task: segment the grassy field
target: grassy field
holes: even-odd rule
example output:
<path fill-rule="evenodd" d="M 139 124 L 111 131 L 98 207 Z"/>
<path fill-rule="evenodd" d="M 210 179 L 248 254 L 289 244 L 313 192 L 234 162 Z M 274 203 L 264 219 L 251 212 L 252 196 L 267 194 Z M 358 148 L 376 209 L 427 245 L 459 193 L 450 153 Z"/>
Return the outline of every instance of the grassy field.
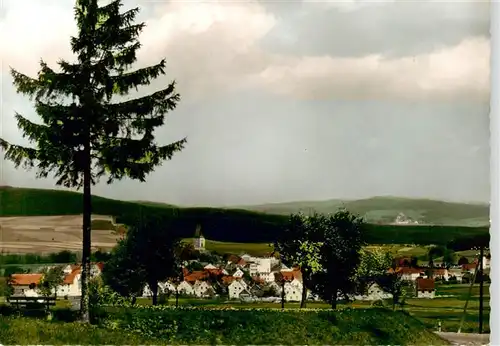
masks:
<path fill-rule="evenodd" d="M 212 310 L 202 309 L 180 310 L 172 309 L 164 310 L 134 309 L 132 310 L 112 313 L 107 319 L 101 319 L 99 326 L 90 326 L 74 323 L 51 321 L 23 317 L 17 318 L 0 316 L 0 339 L 3 344 L 51 344 L 55 345 L 70 344 L 181 344 L 230 344 L 234 345 L 285 344 L 325 344 L 334 345 L 357 344 L 423 344 L 441 345 L 448 344 L 428 330 L 417 320 L 406 314 L 382 309 L 356 309 L 336 311 L 304 311 L 240 310 Z"/>
<path fill-rule="evenodd" d="M 170 228 L 183 238 L 193 237 L 197 225 L 201 225 L 203 234 L 209 239 L 230 243 L 266 243 L 274 240 L 286 225 L 287 217 L 283 215 L 274 215 L 238 209 L 208 208 L 178 208 L 166 204 L 125 202 L 93 196 L 93 209 L 96 214 L 114 216 L 118 223 L 128 224 L 148 215 L 160 215 L 171 222 Z M 0 187 L 0 216 L 8 217 L 17 216 L 42 216 L 56 218 L 80 214 L 82 209 L 82 196 L 78 193 L 56 190 L 24 189 L 18 188 Z M 431 226 L 407 225 L 407 226 L 367 224 L 367 241 L 372 244 L 444 244 L 453 239 L 481 235 L 488 236 L 489 227 Z M 105 222 L 99 222 L 99 227 L 106 229 L 93 231 L 93 236 L 101 237 L 104 241 L 92 240 L 96 246 L 108 248 L 113 237 L 112 225 Z M 79 247 L 78 233 L 76 229 L 67 236 L 74 238 L 64 247 L 71 250 Z M 15 243 L 17 237 L 13 237 L 8 228 L 3 226 L 2 242 L 11 237 Z M 29 247 L 33 243 L 28 239 L 22 244 L 9 244 L 15 247 Z M 45 243 L 50 242 L 54 237 L 47 229 Z M 389 199 L 387 203 L 393 208 L 399 204 Z"/>
<path fill-rule="evenodd" d="M 241 254 L 246 253 L 253 256 L 263 256 L 272 251 L 272 246 L 268 243 L 243 243 L 223 242 L 206 239 L 205 246 L 206 250 L 219 253 L 220 254 L 230 253 L 235 254 Z M 429 246 L 417 246 L 395 245 L 379 245 L 375 246 L 367 246 L 367 249 L 372 249 L 380 247 L 387 251 L 391 252 L 394 256 L 407 257 L 415 256 L 418 257 L 426 257 L 428 252 Z M 464 251 L 457 251 L 455 256 L 459 257 L 463 256 L 471 260 L 475 258 L 477 251 L 475 250 L 466 250 Z M 192 242 L 194 238 L 185 238 L 183 242 Z M 436 258 L 435 261 L 437 264 L 440 260 L 440 258 Z"/>
<path fill-rule="evenodd" d="M 207 239 L 205 241 L 205 249 L 211 252 L 215 252 L 219 254 L 224 254 L 228 253 L 233 254 L 241 254 L 246 253 L 253 256 L 264 256 L 269 254 L 272 250 L 272 245 L 268 243 L 241 243 L 227 242 L 215 241 Z M 193 242 L 193 238 L 186 238 L 182 241 L 187 242 Z"/>

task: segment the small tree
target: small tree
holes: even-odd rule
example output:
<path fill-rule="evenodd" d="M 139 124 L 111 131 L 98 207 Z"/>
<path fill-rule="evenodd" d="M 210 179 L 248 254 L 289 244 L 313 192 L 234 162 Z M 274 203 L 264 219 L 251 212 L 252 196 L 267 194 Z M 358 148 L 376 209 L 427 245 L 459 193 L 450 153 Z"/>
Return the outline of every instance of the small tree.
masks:
<path fill-rule="evenodd" d="M 379 247 L 372 250 L 361 249 L 360 254 L 361 256 L 360 263 L 355 273 L 355 280 L 357 283 L 357 291 L 361 294 L 366 294 L 371 285 L 377 282 L 377 278 L 385 275 L 390 268 L 393 262 L 393 257 L 391 253 L 386 251 Z"/>
<path fill-rule="evenodd" d="M 8 278 L 13 274 L 23 274 L 27 271 L 21 267 L 17 266 L 9 266 L 5 268 L 3 274 L 4 277 Z"/>
<path fill-rule="evenodd" d="M 6 297 L 7 298 L 11 296 L 13 294 L 14 290 L 11 284 L 11 278 L 9 277 L 0 277 L 0 296 Z"/>
<path fill-rule="evenodd" d="M 330 215 L 321 222 L 322 226 L 323 245 L 321 249 L 320 264 L 322 270 L 318 271 L 314 277 L 316 293 L 332 305 L 332 309 L 336 309 L 337 303 L 337 298 L 340 293 L 346 297 L 356 290 L 356 272 L 361 260 L 361 249 L 365 245 L 364 238 L 364 222 L 362 218 L 352 214 L 346 210 L 340 210 L 333 215 Z"/>
<path fill-rule="evenodd" d="M 38 288 L 39 293 L 46 297 L 57 294 L 57 288 L 63 284 L 64 280 L 64 272 L 62 266 L 56 266 L 49 269 L 45 269 L 42 273 L 43 275 L 39 283 Z"/>
<path fill-rule="evenodd" d="M 121 238 L 113 249 L 107 262 L 102 271 L 102 277 L 104 284 L 108 286 L 114 291 L 123 297 L 130 298 L 134 304 L 137 298 L 141 295 L 146 283 L 146 274 L 145 269 L 140 262 L 141 258 L 136 252 L 131 242 Z"/>
<path fill-rule="evenodd" d="M 410 263 L 410 267 L 414 268 L 418 268 L 418 257 L 414 256 L 411 256 Z"/>
<path fill-rule="evenodd" d="M 458 261 L 458 265 L 462 266 L 463 265 L 469 264 L 469 260 L 466 257 L 462 256 Z"/>
<path fill-rule="evenodd" d="M 450 249 L 446 248 L 445 248 L 443 252 L 443 263 L 447 269 L 448 269 L 456 263 L 456 257 L 457 257 L 454 251 Z"/>
<path fill-rule="evenodd" d="M 152 304 L 156 306 L 157 302 L 159 283 L 171 278 L 181 277 L 181 264 L 177 255 L 180 244 L 180 238 L 174 234 L 170 228 L 170 222 L 166 219 L 154 216 L 148 216 L 144 218 L 137 220 L 136 224 L 131 226 L 126 235 L 124 242 L 124 252 L 127 254 L 121 257 L 129 258 L 126 262 L 129 266 L 128 270 L 140 273 L 137 280 L 145 280 L 149 287 L 152 293 Z"/>
<path fill-rule="evenodd" d="M 290 266 L 296 265 L 300 268 L 302 275 L 302 285 L 303 287 L 300 308 L 306 308 L 307 289 L 311 287 L 312 275 L 321 270 L 320 257 L 320 249 L 323 244 L 319 240 L 319 236 L 323 230 L 325 223 L 325 217 L 317 214 L 308 217 L 300 213 L 291 215 L 287 227 L 274 244 L 274 252 L 279 254 L 281 260 L 285 265 Z"/>
<path fill-rule="evenodd" d="M 395 310 L 396 305 L 398 305 L 401 301 L 406 292 L 404 279 L 403 281 L 402 276 L 399 272 L 394 272 L 387 273 L 376 278 L 376 282 L 380 287 L 384 291 L 392 295 L 392 302 L 393 310 Z"/>

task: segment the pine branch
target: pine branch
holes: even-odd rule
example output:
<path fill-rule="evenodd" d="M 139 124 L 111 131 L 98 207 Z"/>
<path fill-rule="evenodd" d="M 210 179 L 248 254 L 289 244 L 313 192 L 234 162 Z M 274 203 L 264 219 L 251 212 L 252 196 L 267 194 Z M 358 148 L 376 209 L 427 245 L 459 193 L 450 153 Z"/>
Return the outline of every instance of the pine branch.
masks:
<path fill-rule="evenodd" d="M 37 157 L 37 150 L 32 148 L 17 145 L 13 145 L 4 140 L 5 139 L 0 138 L 0 146 L 3 150 L 5 159 L 10 161 L 14 163 L 15 168 L 19 168 L 21 165 L 25 169 L 29 169 L 34 167 L 36 163 Z"/>
<path fill-rule="evenodd" d="M 114 94 L 124 95 L 128 94 L 131 89 L 135 87 L 136 91 L 138 87 L 144 85 L 149 85 L 152 79 L 156 79 L 161 74 L 165 74 L 164 68 L 165 70 L 166 61 L 162 60 L 159 64 L 153 66 L 147 67 L 140 69 L 134 71 L 120 75 L 111 77 L 113 88 Z"/>
<path fill-rule="evenodd" d="M 164 146 L 148 145 L 144 141 L 127 138 L 113 138 L 113 144 L 108 144 L 106 148 L 100 151 L 101 155 L 99 162 L 100 170 L 95 176 L 100 177 L 105 174 L 109 175 L 108 184 L 112 183 L 115 180 L 120 180 L 125 176 L 142 181 L 145 181 L 146 176 L 153 171 L 156 166 L 160 165 L 162 161 L 171 159 L 175 153 L 181 151 L 187 142 L 186 138 L 181 140 Z"/>
<path fill-rule="evenodd" d="M 175 92 L 175 82 L 172 82 L 167 88 L 156 92 L 150 95 L 135 99 L 119 103 L 114 103 L 104 106 L 106 113 L 115 115 L 122 119 L 131 119 L 135 117 L 136 125 L 132 125 L 138 128 L 145 125 L 140 123 L 144 121 L 144 117 L 151 114 L 154 115 L 162 115 L 174 109 L 180 100 L 180 95 Z"/>

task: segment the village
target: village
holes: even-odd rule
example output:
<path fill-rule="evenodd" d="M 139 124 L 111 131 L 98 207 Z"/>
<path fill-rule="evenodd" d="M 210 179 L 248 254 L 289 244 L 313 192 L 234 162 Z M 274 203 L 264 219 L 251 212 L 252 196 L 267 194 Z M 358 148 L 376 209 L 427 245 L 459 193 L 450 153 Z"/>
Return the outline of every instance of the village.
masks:
<path fill-rule="evenodd" d="M 253 301 L 274 302 L 278 303 L 283 299 L 287 302 L 301 302 L 303 285 L 301 269 L 296 267 L 289 268 L 273 256 L 257 257 L 246 254 L 227 254 L 223 257 L 211 256 L 213 263 L 196 260 L 185 261 L 182 270 L 182 278 L 170 280 L 159 283 L 158 291 L 159 295 L 168 295 L 175 294 L 181 297 L 188 297 L 198 299 L 227 299 L 232 301 L 237 300 L 244 302 Z M 476 269 L 478 263 L 477 259 L 471 263 L 456 265 L 446 268 L 436 265 L 430 276 L 428 267 L 411 265 L 409 259 L 401 258 L 393 268 L 388 268 L 388 272 L 398 272 L 403 280 L 412 283 L 415 290 L 414 298 L 435 299 L 436 282 L 464 283 L 469 282 Z M 63 268 L 64 276 L 63 284 L 57 287 L 54 293 L 59 299 L 75 299 L 81 296 L 81 266 L 77 264 L 68 264 Z M 11 283 L 15 296 L 25 296 L 36 297 L 40 295 L 38 285 L 43 276 L 42 271 L 50 268 L 39 268 L 40 273 L 18 274 L 12 274 Z M 352 299 L 360 301 L 374 301 L 391 298 L 391 294 L 384 291 L 374 283 L 364 296 L 353 296 Z M 205 240 L 203 235 L 193 239 L 194 250 L 209 254 L 205 249 Z M 100 262 L 91 264 L 91 277 L 99 276 L 106 263 Z M 147 298 L 152 296 L 152 292 L 146 284 L 141 297 Z M 490 266 L 490 256 L 483 258 L 484 269 L 488 270 Z M 319 300 L 317 296 L 308 291 L 307 300 Z"/>

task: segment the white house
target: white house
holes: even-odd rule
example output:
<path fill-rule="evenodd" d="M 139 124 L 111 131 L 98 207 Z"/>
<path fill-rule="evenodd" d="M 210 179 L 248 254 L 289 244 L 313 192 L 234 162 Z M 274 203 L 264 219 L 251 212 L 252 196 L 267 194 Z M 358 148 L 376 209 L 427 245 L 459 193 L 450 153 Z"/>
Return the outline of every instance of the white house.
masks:
<path fill-rule="evenodd" d="M 176 285 L 169 281 L 167 281 L 159 284 L 163 292 L 167 292 L 167 291 L 171 292 L 175 292 L 176 290 Z"/>
<path fill-rule="evenodd" d="M 244 276 L 244 272 L 240 269 L 238 268 L 234 274 L 232 276 L 235 278 L 239 279 L 243 277 Z"/>
<path fill-rule="evenodd" d="M 73 266 L 70 273 L 65 267 L 64 273 L 65 271 L 65 276 L 62 285 L 58 286 L 56 292 L 56 296 L 69 297 L 77 297 L 81 296 L 81 269 L 77 266 Z"/>
<path fill-rule="evenodd" d="M 251 262 L 253 261 L 253 257 L 248 254 L 242 254 L 244 255 L 240 256 L 245 262 Z"/>
<path fill-rule="evenodd" d="M 401 279 L 407 281 L 414 281 L 418 279 L 419 277 L 423 277 L 425 274 L 425 270 L 418 268 L 400 267 L 396 269 L 396 273 L 397 272 L 401 274 Z M 393 270 L 391 269 L 388 271 L 390 272 Z"/>
<path fill-rule="evenodd" d="M 299 285 L 295 285 L 290 282 L 286 282 L 284 286 L 285 296 L 285 300 L 290 302 L 291 301 L 301 301 L 302 293 L 302 285 L 298 286 Z"/>
<path fill-rule="evenodd" d="M 490 256 L 483 256 L 483 269 L 489 269 L 490 267 L 490 258 L 491 260 Z"/>
<path fill-rule="evenodd" d="M 194 290 L 192 285 L 186 281 L 183 281 L 179 284 L 178 289 L 179 294 L 183 295 L 187 295 L 189 296 L 194 295 Z"/>
<path fill-rule="evenodd" d="M 206 270 L 213 270 L 218 269 L 217 267 L 211 264 L 207 264 L 204 268 Z"/>
<path fill-rule="evenodd" d="M 461 270 L 462 269 L 450 269 L 449 272 L 450 277 L 453 276 L 455 276 L 457 280 L 458 283 L 460 283 L 462 282 L 463 274 Z"/>
<path fill-rule="evenodd" d="M 440 278 L 443 280 L 448 281 L 450 274 L 449 270 L 445 268 L 436 268 L 438 269 L 434 269 L 432 275 L 435 278 Z"/>
<path fill-rule="evenodd" d="M 232 299 L 238 299 L 240 298 L 240 294 L 242 293 L 251 294 L 249 293 L 247 284 L 242 280 L 234 280 L 228 287 L 229 298 Z"/>
<path fill-rule="evenodd" d="M 420 278 L 416 280 L 416 284 L 417 298 L 431 298 L 429 299 L 435 298 L 435 283 L 434 279 L 428 279 Z"/>
<path fill-rule="evenodd" d="M 175 293 L 176 289 L 175 285 L 172 283 L 168 281 L 164 282 L 162 282 L 158 283 L 158 293 L 165 293 L 170 292 Z M 142 297 L 151 297 L 152 293 L 148 284 L 146 284 L 143 290 Z"/>
<path fill-rule="evenodd" d="M 13 296 L 38 296 L 38 292 L 37 287 L 43 275 L 41 274 L 12 274 L 11 278 L 11 282 L 13 290 Z"/>
<path fill-rule="evenodd" d="M 208 282 L 204 281 L 196 281 L 194 285 L 193 286 L 193 290 L 194 294 L 196 297 L 201 298 L 211 297 L 215 295 L 215 291 L 214 289 Z"/>
<path fill-rule="evenodd" d="M 356 300 L 363 301 L 374 301 L 392 298 L 392 295 L 383 291 L 377 284 L 372 284 L 368 289 L 368 290 L 367 294 L 363 295 L 358 295 L 354 296 L 355 301 Z"/>
<path fill-rule="evenodd" d="M 258 276 L 266 282 L 271 282 L 275 280 L 275 277 L 272 268 L 278 264 L 278 260 L 272 257 L 266 258 L 254 258 L 252 263 L 250 263 L 249 270 L 251 276 Z"/>
<path fill-rule="evenodd" d="M 280 284 L 279 284 L 275 281 L 273 281 L 268 283 L 268 287 L 269 287 L 275 291 L 278 296 L 281 296 L 281 292 L 282 288 Z"/>

